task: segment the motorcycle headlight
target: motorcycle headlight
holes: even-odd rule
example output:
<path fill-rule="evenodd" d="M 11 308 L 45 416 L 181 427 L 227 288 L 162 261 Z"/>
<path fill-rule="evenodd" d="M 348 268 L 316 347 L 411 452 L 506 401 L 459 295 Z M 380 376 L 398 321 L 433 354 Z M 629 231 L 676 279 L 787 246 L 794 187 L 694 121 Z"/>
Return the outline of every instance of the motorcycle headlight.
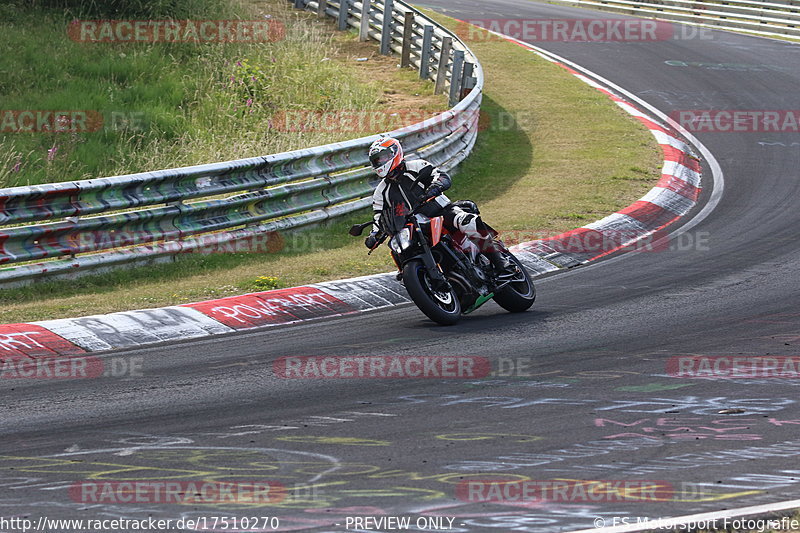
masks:
<path fill-rule="evenodd" d="M 411 229 L 405 226 L 402 230 L 393 236 L 389 243 L 390 248 L 397 254 L 400 254 L 404 251 L 411 246 Z"/>

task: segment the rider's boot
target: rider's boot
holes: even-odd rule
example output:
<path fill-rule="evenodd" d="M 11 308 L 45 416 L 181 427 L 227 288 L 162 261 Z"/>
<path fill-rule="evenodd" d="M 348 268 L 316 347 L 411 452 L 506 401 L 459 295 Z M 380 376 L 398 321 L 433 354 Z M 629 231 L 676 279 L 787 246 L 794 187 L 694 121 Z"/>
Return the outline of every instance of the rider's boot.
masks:
<path fill-rule="evenodd" d="M 484 253 L 492 264 L 499 278 L 510 277 L 513 275 L 513 263 L 507 259 L 505 255 L 498 251 L 492 251 Z"/>

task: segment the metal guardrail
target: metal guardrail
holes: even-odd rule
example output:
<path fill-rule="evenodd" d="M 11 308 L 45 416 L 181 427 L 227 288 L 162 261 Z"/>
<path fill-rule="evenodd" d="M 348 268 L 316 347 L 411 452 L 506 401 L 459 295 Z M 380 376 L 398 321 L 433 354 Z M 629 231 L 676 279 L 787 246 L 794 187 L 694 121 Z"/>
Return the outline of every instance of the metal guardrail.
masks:
<path fill-rule="evenodd" d="M 702 1 L 682 0 L 548 0 L 549 2 L 589 7 L 621 13 L 637 15 L 713 28 L 745 31 L 766 36 L 800 38 L 800 0 L 706 0 Z"/>
<path fill-rule="evenodd" d="M 277 231 L 301 227 L 369 207 L 376 178 L 368 164 L 367 149 L 379 134 L 358 139 L 261 157 L 182 168 L 79 181 L 0 189 L 0 266 L 0 286 L 24 284 L 47 276 L 70 274 L 134 263 L 171 259 L 178 254 L 231 243 Z M 478 59 L 458 37 L 400 0 L 381 0 L 380 4 L 346 1 L 336 2 L 292 0 L 298 8 L 317 10 L 339 20 L 339 28 L 357 27 L 363 39 L 379 39 L 383 53 L 398 52 L 405 63 L 417 67 L 422 78 L 436 80 L 438 93 L 448 88 L 453 108 L 428 120 L 387 133 L 401 140 L 410 158 L 421 157 L 450 170 L 466 158 L 476 141 L 484 75 Z"/>

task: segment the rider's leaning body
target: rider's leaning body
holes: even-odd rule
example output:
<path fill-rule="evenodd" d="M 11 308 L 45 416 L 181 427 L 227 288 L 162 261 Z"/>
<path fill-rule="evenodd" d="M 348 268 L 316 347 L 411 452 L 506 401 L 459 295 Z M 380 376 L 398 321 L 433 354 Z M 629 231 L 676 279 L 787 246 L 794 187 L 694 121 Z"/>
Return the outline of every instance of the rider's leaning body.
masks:
<path fill-rule="evenodd" d="M 372 231 L 365 241 L 367 248 L 374 248 L 378 241 L 380 229 L 379 222 L 384 208 L 393 204 L 392 197 L 399 195 L 414 209 L 427 202 L 423 212 L 428 216 L 442 216 L 446 227 L 451 231 L 460 231 L 477 244 L 499 273 L 505 271 L 511 266 L 509 262 L 494 243 L 492 230 L 484 223 L 479 215 L 467 212 L 452 203 L 443 192 L 451 188 L 452 180 L 447 173 L 423 159 L 405 160 L 402 146 L 396 139 L 385 137 L 374 142 L 369 151 L 369 159 L 378 177 L 382 178 L 373 193 L 372 202 L 374 214 Z"/>

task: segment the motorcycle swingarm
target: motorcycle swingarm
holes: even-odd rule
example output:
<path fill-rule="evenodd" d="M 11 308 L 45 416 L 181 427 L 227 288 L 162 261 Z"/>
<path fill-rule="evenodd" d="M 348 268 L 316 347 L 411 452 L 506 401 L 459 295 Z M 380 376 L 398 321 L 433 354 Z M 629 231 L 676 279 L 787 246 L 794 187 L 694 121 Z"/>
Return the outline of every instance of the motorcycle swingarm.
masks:
<path fill-rule="evenodd" d="M 460 252 L 458 254 L 449 247 L 446 246 L 441 249 L 446 251 L 449 255 L 459 266 L 466 275 L 469 281 L 475 286 L 486 286 L 482 280 L 476 278 L 471 269 L 465 262 L 466 256 Z M 459 254 L 464 257 L 459 257 Z"/>

